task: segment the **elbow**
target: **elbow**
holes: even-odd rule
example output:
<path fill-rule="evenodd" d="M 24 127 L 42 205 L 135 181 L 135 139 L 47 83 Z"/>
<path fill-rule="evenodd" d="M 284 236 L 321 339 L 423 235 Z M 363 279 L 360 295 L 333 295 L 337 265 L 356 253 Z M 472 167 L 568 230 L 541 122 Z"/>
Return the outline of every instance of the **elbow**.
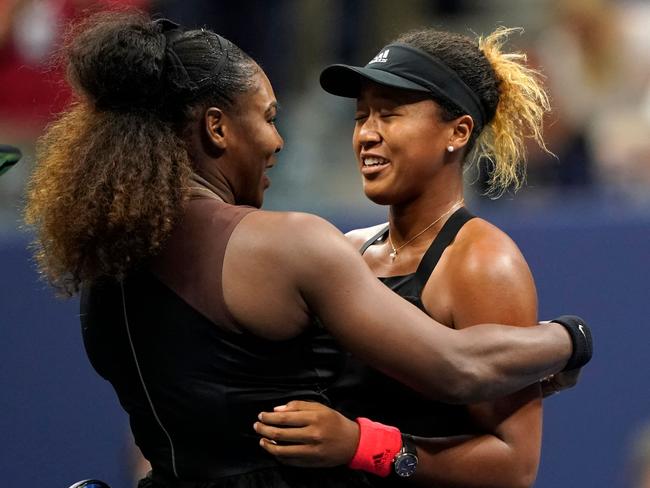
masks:
<path fill-rule="evenodd" d="M 506 486 L 510 488 L 529 488 L 533 486 L 536 479 L 537 473 L 537 466 L 536 464 L 533 466 L 523 466 L 514 473 L 509 483 L 502 486 Z"/>
<path fill-rule="evenodd" d="M 498 377 L 493 370 L 485 365 L 480 366 L 469 361 L 459 361 L 454 367 L 454 373 L 450 376 L 456 379 L 447 383 L 447 388 L 446 397 L 443 401 L 447 403 L 464 405 L 470 403 L 477 403 L 492 399 L 496 396 L 494 392 L 498 382 Z"/>
<path fill-rule="evenodd" d="M 442 393 L 443 399 L 437 399 L 450 404 L 465 404 L 481 402 L 489 398 L 491 379 L 490 373 L 482 368 L 478 367 L 467 361 L 461 360 L 453 363 L 451 370 L 444 385 L 445 389 Z"/>
<path fill-rule="evenodd" d="M 541 453 L 541 438 L 537 449 L 529 455 L 525 457 L 521 464 L 520 463 L 521 468 L 518 475 L 516 487 L 525 488 L 529 488 L 533 486 L 536 480 L 538 471 Z"/>
<path fill-rule="evenodd" d="M 484 481 L 480 484 L 484 488 L 529 488 L 533 487 L 537 476 L 537 464 L 531 465 L 526 465 L 504 464 L 501 468 L 496 476 Z"/>
<path fill-rule="evenodd" d="M 522 479 L 520 483 L 516 486 L 523 488 L 529 488 L 533 486 L 536 480 L 537 473 L 536 469 L 534 472 Z"/>
<path fill-rule="evenodd" d="M 540 451 L 536 449 L 536 453 L 530 452 L 527 454 L 514 455 L 513 451 L 510 463 L 510 469 L 505 469 L 506 476 L 502 481 L 504 482 L 498 486 L 504 488 L 529 488 L 533 486 L 536 480 L 538 470 L 540 455 Z"/>

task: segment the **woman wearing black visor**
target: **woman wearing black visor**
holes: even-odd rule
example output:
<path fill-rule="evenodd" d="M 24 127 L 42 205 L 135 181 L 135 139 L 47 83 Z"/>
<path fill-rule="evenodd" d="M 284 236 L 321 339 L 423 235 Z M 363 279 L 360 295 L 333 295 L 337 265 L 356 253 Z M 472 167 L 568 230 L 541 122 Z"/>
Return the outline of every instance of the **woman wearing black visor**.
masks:
<path fill-rule="evenodd" d="M 532 325 L 537 323 L 537 297 L 532 275 L 517 246 L 501 230 L 468 212 L 463 200 L 463 168 L 487 158 L 491 165 L 489 191 L 496 196 L 522 184 L 525 137 L 531 137 L 545 150 L 541 134 L 542 118 L 549 109 L 548 99 L 534 72 L 524 65 L 525 55 L 501 52 L 502 45 L 512 30 L 501 28 L 486 38 L 471 39 L 465 36 L 428 29 L 406 33 L 382 49 L 365 67 L 332 65 L 321 74 L 322 88 L 335 95 L 357 99 L 353 145 L 366 196 L 379 205 L 390 205 L 389 223 L 354 231 L 347 236 L 360 249 L 368 265 L 386 285 L 446 326 L 460 330 L 484 322 Z M 351 358 L 346 379 L 333 397 L 336 408 L 357 422 L 318 404 L 292 402 L 260 417 L 257 432 L 282 443 L 261 442 L 264 448 L 289 463 L 307 466 L 344 464 L 373 473 L 376 486 L 389 486 L 407 479 L 421 485 L 443 487 L 529 487 L 535 479 L 540 456 L 542 407 L 540 385 L 534 385 L 496 401 L 454 407 L 431 401 Z"/>

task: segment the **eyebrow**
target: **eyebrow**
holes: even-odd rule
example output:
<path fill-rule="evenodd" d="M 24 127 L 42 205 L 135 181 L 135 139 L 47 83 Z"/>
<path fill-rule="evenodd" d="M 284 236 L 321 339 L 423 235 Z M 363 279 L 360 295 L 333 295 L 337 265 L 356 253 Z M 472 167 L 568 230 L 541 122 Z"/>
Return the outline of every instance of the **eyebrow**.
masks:
<path fill-rule="evenodd" d="M 271 102 L 265 112 L 265 114 L 269 114 L 270 112 L 275 111 L 277 112 L 280 108 L 280 104 L 276 101 L 272 101 L 274 102 Z"/>

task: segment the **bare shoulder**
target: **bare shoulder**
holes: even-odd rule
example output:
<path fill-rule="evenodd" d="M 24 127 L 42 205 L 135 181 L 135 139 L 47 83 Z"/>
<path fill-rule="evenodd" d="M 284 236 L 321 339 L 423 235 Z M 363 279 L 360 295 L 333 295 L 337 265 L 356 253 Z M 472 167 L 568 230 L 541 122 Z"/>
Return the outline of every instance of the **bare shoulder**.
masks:
<path fill-rule="evenodd" d="M 520 250 L 513 240 L 504 232 L 492 224 L 480 218 L 473 218 L 461 229 L 451 250 L 450 261 L 459 280 L 479 283 L 488 282 L 493 284 L 504 280 L 511 283 L 530 274 L 528 266 Z"/>
<path fill-rule="evenodd" d="M 293 337 L 309 325 L 310 308 L 304 297 L 305 283 L 320 283 L 331 275 L 327 273 L 335 268 L 346 256 L 356 256 L 353 249 L 341 232 L 325 220 L 313 215 L 294 212 L 255 211 L 247 214 L 235 228 L 228 243 L 224 258 L 222 276 L 225 303 L 241 327 L 257 335 L 273 339 L 285 339 Z"/>
<path fill-rule="evenodd" d="M 510 237 L 495 226 L 481 219 L 475 218 L 468 222 L 459 232 L 449 254 L 444 275 L 450 299 L 450 307 L 455 328 L 464 328 L 475 324 L 488 322 L 523 325 L 531 325 L 536 323 L 537 311 L 537 296 L 533 277 L 523 255 Z"/>
<path fill-rule="evenodd" d="M 365 228 L 355 229 L 350 231 L 345 234 L 345 237 L 357 248 L 359 248 L 366 242 L 375 235 L 388 224 L 384 223 L 377 225 Z"/>
<path fill-rule="evenodd" d="M 320 217 L 312 214 L 300 212 L 270 211 L 259 210 L 246 215 L 237 228 L 244 231 L 255 235 L 270 236 L 277 234 L 289 235 L 294 234 L 297 238 L 313 230 L 323 230 L 336 231 L 336 229 L 331 223 Z"/>
<path fill-rule="evenodd" d="M 297 212 L 288 212 L 266 211 L 260 210 L 247 215 L 237 227 L 233 233 L 234 245 L 242 246 L 248 251 L 254 251 L 260 255 L 268 257 L 272 256 L 296 259 L 300 259 L 301 254 L 300 250 L 306 251 L 329 246 L 349 245 L 343 235 L 333 224 L 322 218 L 312 214 Z"/>

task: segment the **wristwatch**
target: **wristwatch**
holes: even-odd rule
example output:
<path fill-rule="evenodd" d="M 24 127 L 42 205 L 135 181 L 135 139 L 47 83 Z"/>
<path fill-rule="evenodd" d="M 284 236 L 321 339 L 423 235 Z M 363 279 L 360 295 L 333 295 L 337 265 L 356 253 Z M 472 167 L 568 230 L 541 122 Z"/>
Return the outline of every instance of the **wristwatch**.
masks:
<path fill-rule="evenodd" d="M 401 478 L 407 478 L 412 476 L 416 472 L 418 461 L 416 446 L 412 437 L 407 434 L 402 434 L 402 447 L 395 457 L 393 463 L 394 473 Z"/>

